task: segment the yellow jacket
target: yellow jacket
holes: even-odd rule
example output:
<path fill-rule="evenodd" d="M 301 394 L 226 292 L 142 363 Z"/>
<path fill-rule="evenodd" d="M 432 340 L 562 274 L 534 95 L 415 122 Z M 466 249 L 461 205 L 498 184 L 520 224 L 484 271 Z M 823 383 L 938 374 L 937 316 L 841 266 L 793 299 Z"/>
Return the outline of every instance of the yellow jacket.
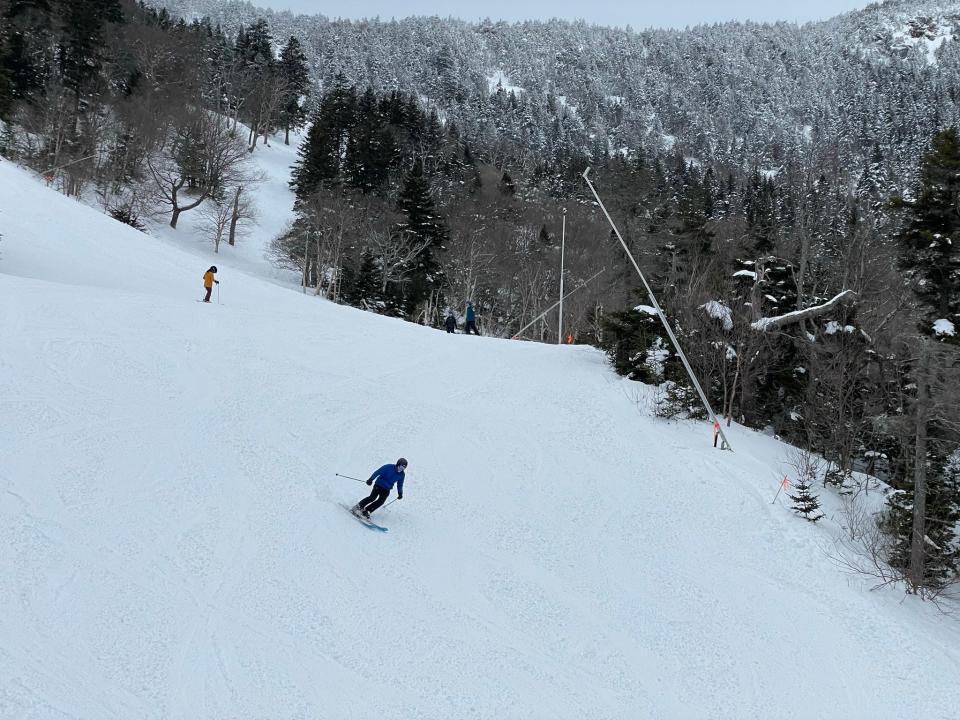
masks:
<path fill-rule="evenodd" d="M 207 288 L 212 288 L 214 281 L 214 273 L 208 271 L 203 275 L 204 287 Z"/>

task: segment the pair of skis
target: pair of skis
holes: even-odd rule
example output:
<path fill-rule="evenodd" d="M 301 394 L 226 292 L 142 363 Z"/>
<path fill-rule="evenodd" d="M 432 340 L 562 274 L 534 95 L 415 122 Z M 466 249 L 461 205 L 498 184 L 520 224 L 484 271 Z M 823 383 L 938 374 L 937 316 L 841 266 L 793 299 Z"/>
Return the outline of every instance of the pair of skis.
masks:
<path fill-rule="evenodd" d="M 387 528 L 374 523 L 359 512 L 355 510 L 355 506 L 351 506 L 344 504 L 343 507 L 355 518 L 362 524 L 373 530 L 381 532 L 388 532 Z"/>

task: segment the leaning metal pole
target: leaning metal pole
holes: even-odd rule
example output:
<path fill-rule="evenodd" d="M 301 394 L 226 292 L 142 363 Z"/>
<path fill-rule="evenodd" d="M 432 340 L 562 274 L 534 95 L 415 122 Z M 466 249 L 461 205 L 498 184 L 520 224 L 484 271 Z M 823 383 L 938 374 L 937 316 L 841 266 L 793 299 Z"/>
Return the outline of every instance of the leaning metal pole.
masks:
<path fill-rule="evenodd" d="M 682 349 L 664 313 L 631 252 L 614 223 L 588 176 L 590 169 L 588 166 L 582 176 L 588 185 L 641 280 L 646 290 L 651 303 L 656 310 L 662 323 L 668 334 L 677 353 L 681 359 L 690 379 L 695 387 L 714 427 L 718 430 L 722 440 L 723 449 L 733 450 L 723 431 L 722 426 L 715 414 Z"/>
<path fill-rule="evenodd" d="M 514 334 L 510 339 L 516 339 L 526 330 L 542 318 L 556 307 L 561 304 L 562 300 L 569 297 L 580 289 L 584 287 L 605 271 L 605 267 L 586 280 L 581 282 L 579 285 L 569 292 L 559 300 L 533 319 Z"/>

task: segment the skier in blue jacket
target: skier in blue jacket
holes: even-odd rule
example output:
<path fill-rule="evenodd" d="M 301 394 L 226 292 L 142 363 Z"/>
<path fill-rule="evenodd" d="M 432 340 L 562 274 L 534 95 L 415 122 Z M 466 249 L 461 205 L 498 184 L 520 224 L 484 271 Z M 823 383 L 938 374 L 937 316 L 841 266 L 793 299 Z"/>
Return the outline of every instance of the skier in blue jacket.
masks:
<path fill-rule="evenodd" d="M 370 495 L 357 503 L 352 510 L 356 514 L 361 515 L 365 518 L 369 518 L 371 513 L 383 505 L 389 495 L 392 488 L 397 485 L 398 499 L 402 499 L 403 493 L 404 473 L 409 462 L 401 456 L 394 464 L 386 464 L 376 470 L 366 482 L 368 486 L 373 485 L 373 489 Z"/>

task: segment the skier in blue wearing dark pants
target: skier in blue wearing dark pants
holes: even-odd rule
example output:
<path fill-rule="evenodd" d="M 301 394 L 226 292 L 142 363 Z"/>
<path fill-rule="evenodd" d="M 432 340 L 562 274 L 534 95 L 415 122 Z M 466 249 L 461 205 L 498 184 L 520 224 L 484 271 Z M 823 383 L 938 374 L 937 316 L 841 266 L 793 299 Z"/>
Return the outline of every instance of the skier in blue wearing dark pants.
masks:
<path fill-rule="evenodd" d="M 392 488 L 397 485 L 398 499 L 402 499 L 403 494 L 404 473 L 409 461 L 401 457 L 393 464 L 386 464 L 376 470 L 367 481 L 367 485 L 373 485 L 373 489 L 370 495 L 357 503 L 352 510 L 356 514 L 360 515 L 365 518 L 369 518 L 371 513 L 381 507 L 388 497 Z"/>

